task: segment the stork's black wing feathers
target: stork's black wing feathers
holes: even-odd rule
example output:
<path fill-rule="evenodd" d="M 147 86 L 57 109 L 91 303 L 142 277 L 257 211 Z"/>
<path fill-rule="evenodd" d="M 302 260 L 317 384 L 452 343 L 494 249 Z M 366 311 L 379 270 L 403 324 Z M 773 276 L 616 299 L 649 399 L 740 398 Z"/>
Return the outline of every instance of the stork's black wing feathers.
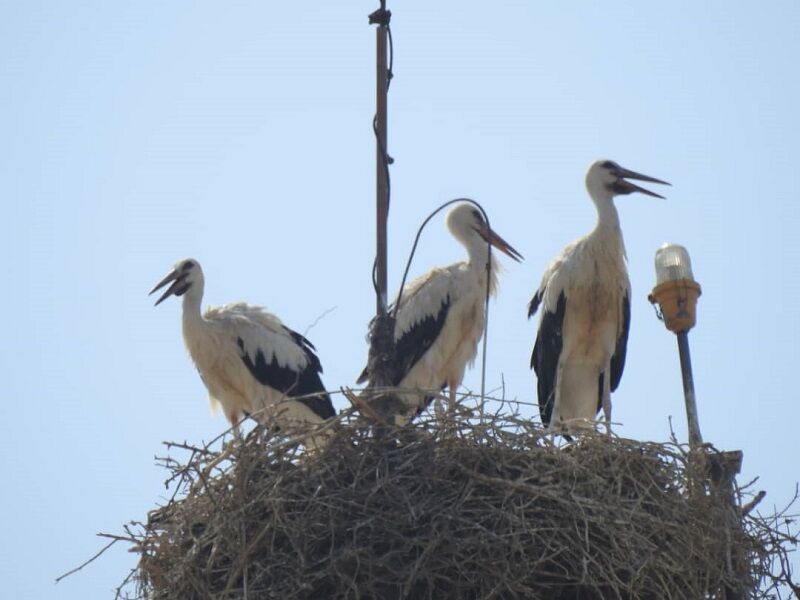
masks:
<path fill-rule="evenodd" d="M 529 319 L 535 314 L 539 306 L 542 299 L 543 294 L 542 290 L 538 290 L 533 297 L 529 303 L 528 316 Z"/>
<path fill-rule="evenodd" d="M 559 296 L 555 312 L 547 311 L 543 312 L 540 325 L 531 358 L 531 367 L 536 372 L 539 407 L 542 421 L 545 426 L 549 425 L 553 411 L 554 397 L 557 381 L 558 365 L 563 343 L 562 335 L 564 318 L 566 307 L 566 298 L 563 291 Z M 531 302 L 531 315 L 537 309 L 542 296 L 538 291 Z"/>
<path fill-rule="evenodd" d="M 615 352 L 610 361 L 611 373 L 610 387 L 611 391 L 615 391 L 620 383 L 624 369 L 626 357 L 626 351 L 630 325 L 631 315 L 630 299 L 627 293 L 623 297 L 622 317 L 623 321 L 622 328 L 618 337 Z"/>
<path fill-rule="evenodd" d="M 449 294 L 442 303 L 437 314 L 427 316 L 413 325 L 395 341 L 395 352 L 396 366 L 395 375 L 392 385 L 399 386 L 402 380 L 410 371 L 417 362 L 430 348 L 439 335 L 445 323 L 450 307 L 450 299 Z M 366 366 L 356 382 L 361 383 L 365 382 L 370 375 Z M 426 399 L 426 404 L 431 399 Z M 443 387 L 447 384 L 443 381 Z"/>
<path fill-rule="evenodd" d="M 427 316 L 413 325 L 396 340 L 396 354 L 397 368 L 393 384 L 397 386 L 410 371 L 417 362 L 430 348 L 441 332 L 447 317 L 451 302 L 448 294 L 442 303 L 437 314 Z"/>
<path fill-rule="evenodd" d="M 307 357 L 309 362 L 309 367 L 314 369 L 317 373 L 322 373 L 323 370 L 319 359 L 315 353 L 316 349 L 314 345 L 306 338 L 302 335 L 284 326 L 284 329 L 303 350 Z"/>
<path fill-rule="evenodd" d="M 444 300 L 437 314 L 428 316 L 415 324 L 396 341 L 396 355 L 398 371 L 396 371 L 394 385 L 399 386 L 402 380 L 411 370 L 416 363 L 432 345 L 439 335 L 445 323 L 450 306 L 450 298 L 448 294 Z M 434 398 L 434 396 L 426 396 L 414 416 L 421 414 Z M 446 386 L 446 382 L 441 382 L 441 390 Z"/>
<path fill-rule="evenodd" d="M 254 361 L 245 350 L 243 339 L 237 338 L 241 359 L 253 376 L 262 384 L 278 390 L 292 398 L 318 393 L 318 395 L 297 399 L 323 420 L 336 415 L 329 396 L 326 392 L 320 377 L 322 369 L 319 359 L 314 352 L 314 346 L 304 337 L 298 333 L 284 327 L 285 330 L 303 350 L 307 358 L 307 363 L 304 369 L 299 372 L 278 364 L 277 358 L 273 356 L 272 361 L 267 363 L 263 351 L 258 348 Z"/>
<path fill-rule="evenodd" d="M 622 315 L 623 323 L 617 341 L 614 354 L 610 361 L 611 378 L 610 383 L 610 391 L 615 391 L 619 385 L 624 369 L 625 364 L 627 343 L 631 316 L 629 295 L 628 297 L 627 292 L 623 297 Z M 598 413 L 602 408 L 602 401 L 604 382 L 604 373 L 601 372 L 598 383 Z"/>

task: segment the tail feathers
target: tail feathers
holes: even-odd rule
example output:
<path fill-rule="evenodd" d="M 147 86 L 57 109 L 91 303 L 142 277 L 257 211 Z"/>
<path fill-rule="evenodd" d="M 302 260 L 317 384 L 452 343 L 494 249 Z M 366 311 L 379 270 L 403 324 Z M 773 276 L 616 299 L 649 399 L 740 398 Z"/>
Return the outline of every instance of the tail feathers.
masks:
<path fill-rule="evenodd" d="M 597 368 L 593 366 L 577 364 L 566 364 L 561 366 L 558 380 L 559 384 L 558 395 L 558 400 L 555 404 L 552 422 L 554 424 L 560 424 L 576 419 L 593 420 L 597 414 L 598 406 L 598 375 Z"/>

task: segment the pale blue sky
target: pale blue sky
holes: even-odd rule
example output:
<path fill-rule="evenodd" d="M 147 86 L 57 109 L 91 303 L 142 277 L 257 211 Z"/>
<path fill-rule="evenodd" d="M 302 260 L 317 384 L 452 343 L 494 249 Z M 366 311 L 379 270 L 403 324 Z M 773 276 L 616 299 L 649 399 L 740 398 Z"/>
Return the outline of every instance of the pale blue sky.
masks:
<path fill-rule="evenodd" d="M 354 383 L 366 356 L 365 329 L 375 305 L 369 278 L 373 244 L 374 33 L 365 19 L 379 2 L 18 1 L 0 3 L 0 193 L 3 208 L 0 267 L 5 286 L 0 301 L 6 332 L 0 358 L 6 390 L 0 406 L 3 534 L 0 575 L 7 598 L 108 598 L 136 558 L 120 547 L 56 587 L 52 580 L 100 548 L 95 531 L 117 532 L 125 521 L 142 518 L 163 497 L 165 473 L 153 465 L 163 440 L 208 441 L 225 427 L 222 416 L 210 417 L 205 391 L 182 347 L 178 301 L 154 308 L 146 293 L 177 259 L 190 255 L 200 260 L 206 273 L 206 300 L 214 304 L 238 300 L 261 303 L 299 331 L 333 308 L 308 334 L 320 352 L 328 388 Z M 646 297 L 654 282 L 653 253 L 666 240 L 688 246 L 703 293 L 691 338 L 702 434 L 719 448 L 745 451 L 743 482 L 759 475 L 768 508 L 788 501 L 800 476 L 800 399 L 791 379 L 799 364 L 800 90 L 800 3 L 780 2 L 492 2 L 394 2 L 395 74 L 390 97 L 390 153 L 394 156 L 389 285 L 394 293 L 417 225 L 440 202 L 463 195 L 482 202 L 494 227 L 528 259 L 508 266 L 490 316 L 488 388 L 505 381 L 507 397 L 532 402 L 536 392 L 528 363 L 536 325 L 524 316 L 544 266 L 564 245 L 591 228 L 596 215 L 582 185 L 586 166 L 600 156 L 673 183 L 666 201 L 631 195 L 618 202 L 630 263 L 633 317 L 626 372 L 613 403 L 622 436 L 666 441 L 671 415 L 679 438 L 685 439 L 683 403 L 675 340 L 656 319 Z M 423 239 L 413 273 L 464 256 L 438 218 Z M 477 390 L 479 368 L 464 383 Z"/>

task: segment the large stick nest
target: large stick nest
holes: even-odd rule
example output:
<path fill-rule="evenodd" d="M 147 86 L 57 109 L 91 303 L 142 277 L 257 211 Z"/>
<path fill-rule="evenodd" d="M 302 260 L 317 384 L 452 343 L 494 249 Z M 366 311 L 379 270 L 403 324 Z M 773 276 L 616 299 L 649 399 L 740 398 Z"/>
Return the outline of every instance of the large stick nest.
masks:
<path fill-rule="evenodd" d="M 786 597 L 790 586 L 786 548 L 798 541 L 779 514 L 765 519 L 740 506 L 742 494 L 709 482 L 708 459 L 715 451 L 692 454 L 676 444 L 645 443 L 591 433 L 566 446 L 527 421 L 479 413 L 452 429 L 431 421 L 377 435 L 372 427 L 357 420 L 339 427 L 328 446 L 318 453 L 305 453 L 299 444 L 258 426 L 244 440 L 230 443 L 230 458 L 207 474 L 205 465 L 217 455 L 207 449 L 178 445 L 192 452 L 186 463 L 164 458 L 180 493 L 150 516 L 130 538 L 141 557 L 135 575 L 139 597 L 155 599 L 312 598 L 414 599 L 517 598 L 569 599 L 642 598 L 732 598 L 743 589 L 756 598 Z"/>

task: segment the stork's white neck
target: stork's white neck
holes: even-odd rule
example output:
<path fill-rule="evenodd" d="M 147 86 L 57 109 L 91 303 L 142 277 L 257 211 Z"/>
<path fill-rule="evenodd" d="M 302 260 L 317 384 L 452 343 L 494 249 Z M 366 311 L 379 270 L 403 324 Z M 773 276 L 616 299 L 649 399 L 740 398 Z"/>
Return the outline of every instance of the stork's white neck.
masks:
<path fill-rule="evenodd" d="M 624 261 L 626 256 L 624 241 L 621 230 L 619 216 L 613 200 L 614 196 L 607 187 L 598 182 L 587 182 L 587 189 L 597 209 L 598 219 L 595 227 L 588 237 L 600 247 L 611 251 L 611 255 L 619 257 Z"/>
<path fill-rule="evenodd" d="M 600 182 L 594 181 L 587 181 L 587 190 L 596 207 L 598 214 L 598 219 L 596 229 L 609 229 L 619 231 L 620 225 L 618 213 L 613 200 L 614 196 L 608 188 Z"/>
<path fill-rule="evenodd" d="M 489 250 L 488 249 L 489 244 L 481 237 L 476 234 L 470 236 L 465 240 L 461 240 L 467 250 L 470 264 L 480 265 L 482 267 L 486 264 Z"/>
<path fill-rule="evenodd" d="M 184 323 L 194 321 L 198 319 L 202 319 L 201 305 L 202 301 L 203 291 L 202 285 L 195 284 L 183 295 L 182 302 Z"/>
<path fill-rule="evenodd" d="M 467 249 L 469 257 L 468 263 L 471 270 L 477 273 L 481 287 L 486 285 L 486 267 L 489 257 L 489 245 L 483 238 L 476 234 L 470 237 L 464 244 Z M 498 251 L 493 248 L 491 262 L 491 280 L 490 291 L 491 295 L 495 294 L 497 286 L 498 275 L 501 268 L 500 264 L 493 255 Z"/>

